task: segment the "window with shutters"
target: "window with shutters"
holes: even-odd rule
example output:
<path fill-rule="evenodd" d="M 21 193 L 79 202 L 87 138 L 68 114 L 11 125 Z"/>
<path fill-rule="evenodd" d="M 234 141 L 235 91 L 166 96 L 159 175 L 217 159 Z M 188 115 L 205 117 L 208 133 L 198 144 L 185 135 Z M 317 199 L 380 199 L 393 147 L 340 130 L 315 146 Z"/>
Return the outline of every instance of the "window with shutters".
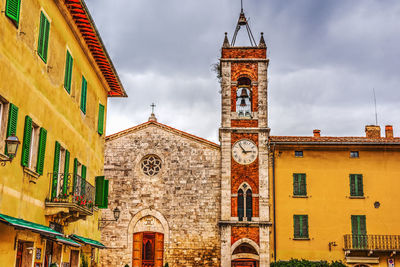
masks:
<path fill-rule="evenodd" d="M 293 220 L 294 218 L 294 239 L 309 239 L 308 222 L 308 215 L 294 215 Z"/>
<path fill-rule="evenodd" d="M 8 118 L 7 114 L 8 108 L 8 104 L 5 100 L 0 97 L 0 153 L 5 153 L 5 144 L 4 140 L 8 137 L 7 134 L 6 129 L 7 131 L 7 118 Z"/>
<path fill-rule="evenodd" d="M 296 197 L 302 197 L 307 196 L 306 183 L 306 174 L 302 173 L 294 173 L 293 176 L 293 196 Z"/>
<path fill-rule="evenodd" d="M 82 76 L 81 94 L 80 107 L 81 111 L 85 114 L 86 114 L 86 110 L 87 96 L 87 82 L 84 76 Z"/>
<path fill-rule="evenodd" d="M 38 54 L 42 60 L 46 63 L 47 63 L 48 53 L 49 37 L 50 29 L 50 24 L 49 20 L 46 16 L 42 10 L 40 17 L 39 31 L 38 42 L 38 48 L 37 50 Z"/>
<path fill-rule="evenodd" d="M 352 247 L 355 248 L 360 249 L 367 248 L 367 239 L 366 220 L 366 216 L 364 215 L 351 215 L 351 219 L 352 237 Z"/>
<path fill-rule="evenodd" d="M 21 0 L 6 0 L 6 3 L 5 14 L 15 25 L 18 29 L 20 14 L 20 10 Z"/>
<path fill-rule="evenodd" d="M 109 185 L 109 181 L 104 179 L 106 178 L 103 176 L 97 176 L 95 180 L 96 184 L 95 185 L 95 205 L 99 208 L 105 209 L 108 208 L 108 199 Z"/>
<path fill-rule="evenodd" d="M 303 151 L 295 151 L 295 157 L 303 157 Z"/>
<path fill-rule="evenodd" d="M 73 65 L 73 59 L 69 51 L 67 49 L 66 59 L 65 72 L 64 83 L 64 87 L 66 91 L 70 94 L 71 92 L 72 71 Z"/>
<path fill-rule="evenodd" d="M 37 174 L 42 175 L 44 170 L 45 154 L 46 148 L 47 132 L 44 128 L 40 128 L 29 116 L 26 116 L 25 119 L 24 133 L 22 145 L 21 160 L 21 165 L 27 169 L 31 170 Z"/>
<path fill-rule="evenodd" d="M 363 185 L 363 175 L 361 174 L 350 174 L 350 196 L 353 197 L 362 197 L 364 196 Z"/>

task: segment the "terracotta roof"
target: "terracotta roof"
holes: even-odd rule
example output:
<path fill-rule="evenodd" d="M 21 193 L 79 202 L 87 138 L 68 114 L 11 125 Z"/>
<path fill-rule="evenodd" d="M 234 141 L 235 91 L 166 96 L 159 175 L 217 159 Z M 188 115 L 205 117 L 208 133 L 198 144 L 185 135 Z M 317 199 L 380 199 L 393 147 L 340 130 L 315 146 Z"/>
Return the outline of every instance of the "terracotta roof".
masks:
<path fill-rule="evenodd" d="M 214 148 L 218 148 L 219 150 L 219 145 L 215 143 L 205 139 L 188 133 L 169 126 L 158 122 L 156 121 L 148 121 L 146 122 L 138 125 L 127 129 L 108 136 L 106 136 L 105 141 L 110 141 L 121 137 L 152 125 L 156 126 L 165 130 L 185 137 L 193 140 L 210 146 Z"/>
<path fill-rule="evenodd" d="M 126 97 L 127 95 L 110 58 L 103 43 L 92 18 L 83 0 L 63 0 L 64 3 L 73 19 L 92 55 L 110 88 L 107 96 L 114 97 Z"/>
<path fill-rule="evenodd" d="M 355 144 L 361 143 L 364 144 L 400 144 L 400 137 L 390 138 L 383 138 L 385 137 L 377 138 L 355 137 L 337 137 L 325 136 L 321 137 L 305 136 L 270 136 L 270 142 L 283 143 L 303 143 L 328 144 L 332 143 L 337 144 L 343 143 L 348 144 L 354 143 Z"/>

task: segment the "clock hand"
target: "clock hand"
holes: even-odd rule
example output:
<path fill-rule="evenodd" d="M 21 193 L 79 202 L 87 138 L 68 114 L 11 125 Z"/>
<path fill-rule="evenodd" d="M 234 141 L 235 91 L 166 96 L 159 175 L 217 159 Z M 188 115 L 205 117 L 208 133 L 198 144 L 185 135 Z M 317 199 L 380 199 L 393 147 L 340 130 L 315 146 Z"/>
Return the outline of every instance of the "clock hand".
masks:
<path fill-rule="evenodd" d="M 239 142 L 239 147 L 242 149 L 243 153 L 247 153 L 247 151 L 245 151 L 245 150 Z"/>

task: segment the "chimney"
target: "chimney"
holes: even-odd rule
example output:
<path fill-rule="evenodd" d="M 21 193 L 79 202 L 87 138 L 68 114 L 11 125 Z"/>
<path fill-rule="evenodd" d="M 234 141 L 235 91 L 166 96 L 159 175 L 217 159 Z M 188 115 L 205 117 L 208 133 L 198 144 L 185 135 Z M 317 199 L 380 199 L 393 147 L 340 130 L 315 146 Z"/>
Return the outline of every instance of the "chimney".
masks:
<path fill-rule="evenodd" d="M 381 136 L 381 131 L 380 126 L 374 125 L 367 125 L 366 127 L 365 125 L 366 138 L 374 139 L 382 137 Z"/>
<path fill-rule="evenodd" d="M 393 138 L 393 129 L 392 125 L 386 125 L 385 128 L 385 137 L 388 138 Z"/>
<path fill-rule="evenodd" d="M 321 137 L 320 133 L 322 132 L 318 129 L 314 129 L 313 132 L 314 137 Z"/>

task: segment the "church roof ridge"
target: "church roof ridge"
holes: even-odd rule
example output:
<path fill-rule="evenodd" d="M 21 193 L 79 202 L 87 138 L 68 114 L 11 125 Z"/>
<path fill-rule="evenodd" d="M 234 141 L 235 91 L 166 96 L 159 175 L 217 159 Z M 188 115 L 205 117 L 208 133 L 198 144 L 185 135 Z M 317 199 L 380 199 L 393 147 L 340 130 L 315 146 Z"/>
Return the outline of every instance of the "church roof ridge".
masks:
<path fill-rule="evenodd" d="M 156 121 L 148 121 L 129 128 L 113 134 L 106 136 L 105 138 L 105 142 L 117 139 L 128 134 L 139 130 L 151 125 L 154 125 L 166 130 L 177 134 L 194 140 L 212 147 L 215 148 L 220 148 L 220 145 L 208 140 L 189 133 L 161 123 Z"/>

